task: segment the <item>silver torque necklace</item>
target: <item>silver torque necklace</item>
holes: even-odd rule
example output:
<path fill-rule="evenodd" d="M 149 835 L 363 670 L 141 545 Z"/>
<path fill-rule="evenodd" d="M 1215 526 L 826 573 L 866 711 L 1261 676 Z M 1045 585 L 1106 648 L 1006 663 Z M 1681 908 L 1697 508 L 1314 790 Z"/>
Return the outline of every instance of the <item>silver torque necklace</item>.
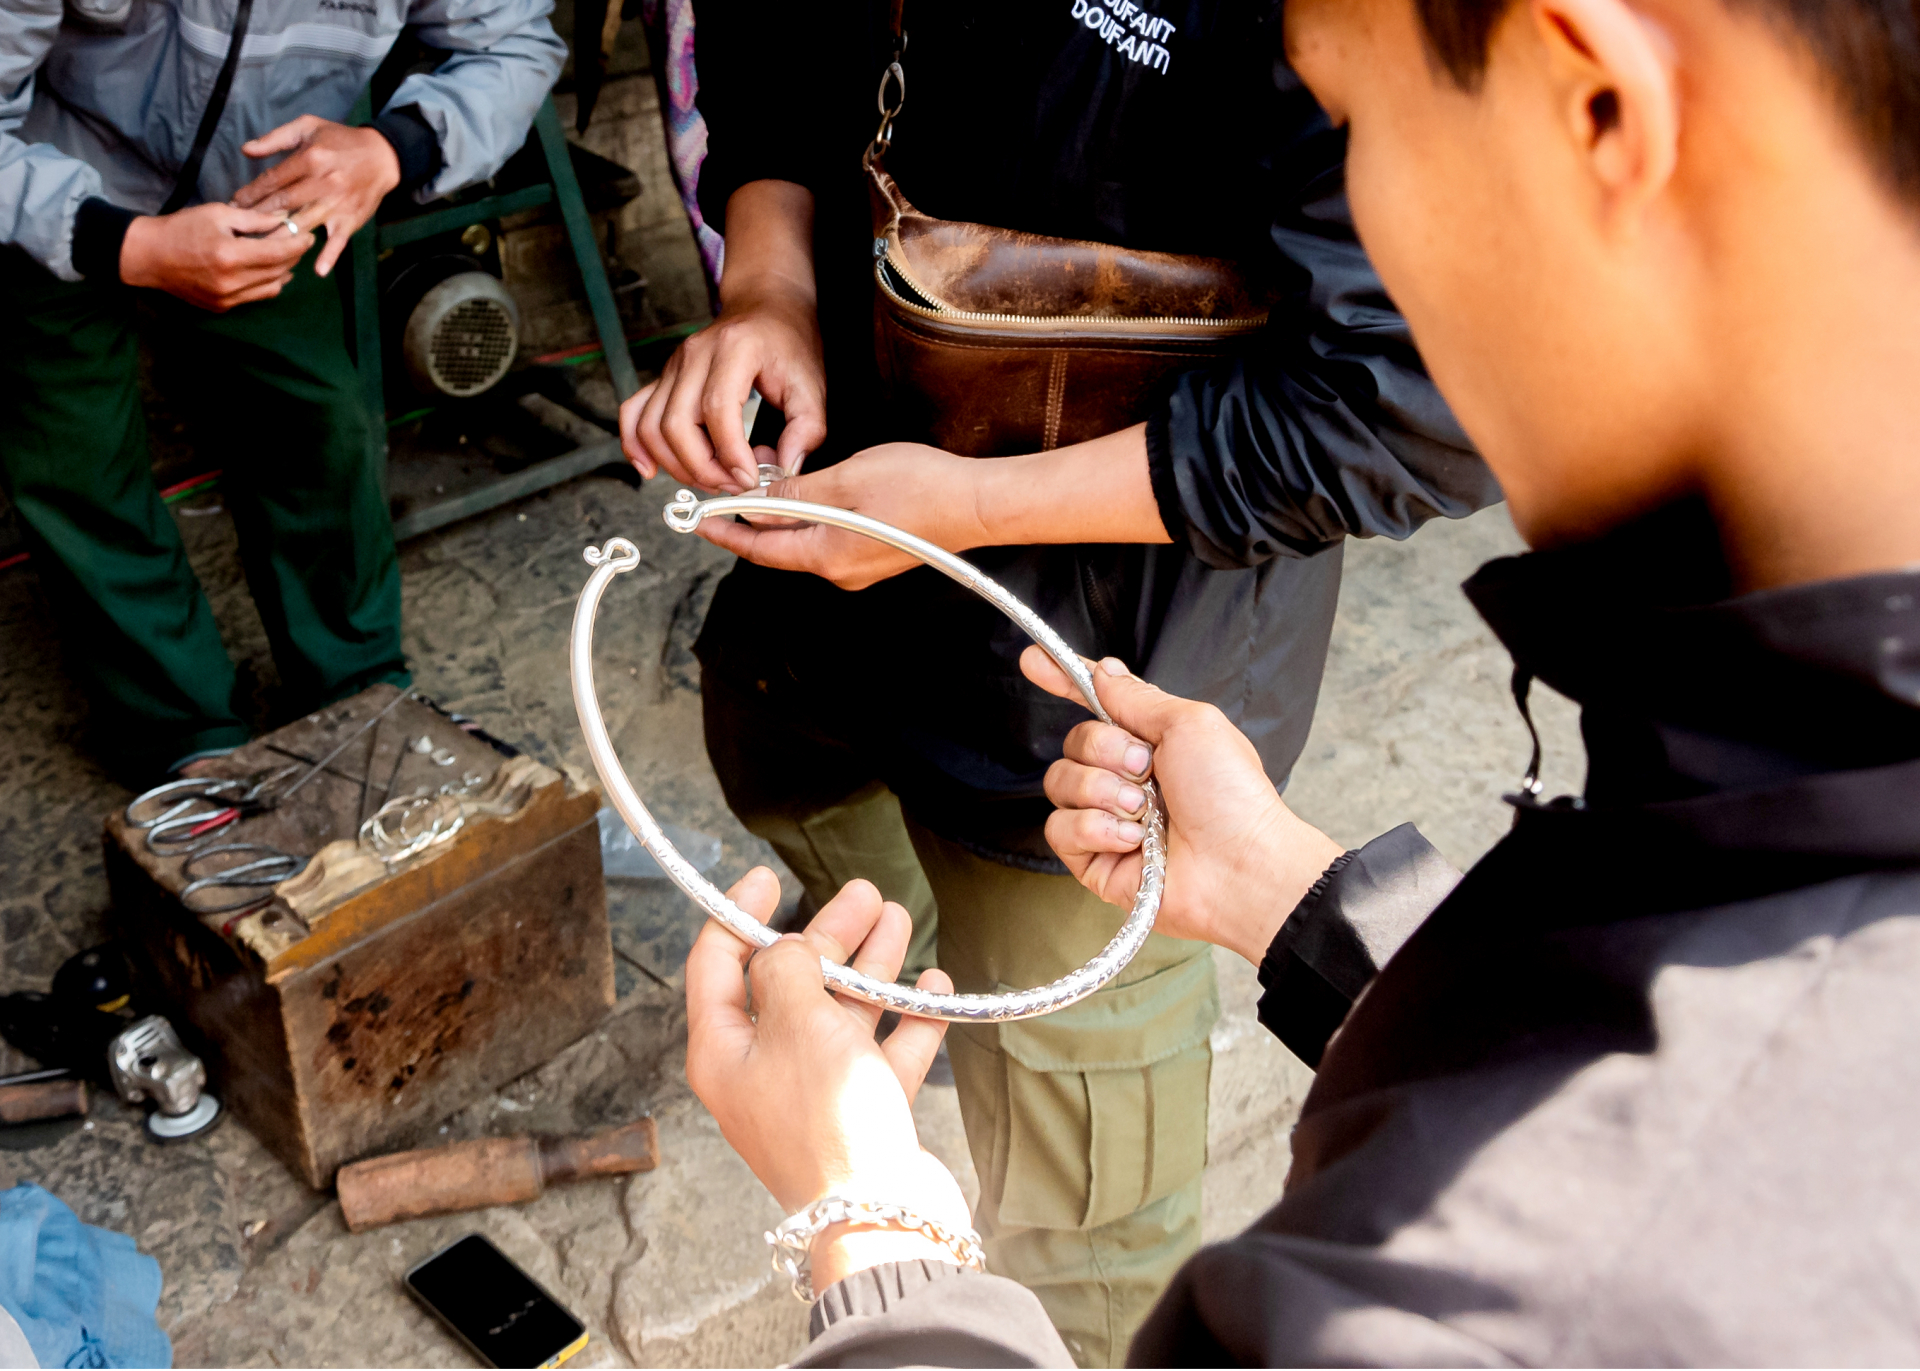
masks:
<path fill-rule="evenodd" d="M 831 990 L 905 1014 L 955 1022 L 1003 1022 L 1041 1016 L 1079 1001 L 1105 985 L 1131 961 L 1152 931 L 1164 890 L 1166 817 L 1156 784 L 1148 780 L 1142 879 L 1132 909 L 1111 941 L 1088 964 L 1048 984 L 1024 990 L 990 994 L 937 994 L 873 978 L 822 958 L 822 973 Z M 631 541 L 616 536 L 582 554 L 593 571 L 579 597 L 570 637 L 571 687 L 589 753 L 613 807 L 666 873 L 704 912 L 754 947 L 768 947 L 780 936 L 740 908 L 693 867 L 671 843 L 634 788 L 617 755 L 598 704 L 593 675 L 593 632 L 599 602 L 613 578 L 639 565 L 639 551 Z M 972 564 L 916 536 L 869 517 L 830 506 L 758 494 L 701 499 L 682 489 L 663 511 L 666 524 L 679 533 L 692 533 L 706 517 L 739 514 L 784 517 L 832 526 L 873 538 L 930 565 L 999 607 L 1074 681 L 1088 708 L 1104 722 L 1113 722 L 1099 702 L 1087 664 L 1032 610 Z"/>

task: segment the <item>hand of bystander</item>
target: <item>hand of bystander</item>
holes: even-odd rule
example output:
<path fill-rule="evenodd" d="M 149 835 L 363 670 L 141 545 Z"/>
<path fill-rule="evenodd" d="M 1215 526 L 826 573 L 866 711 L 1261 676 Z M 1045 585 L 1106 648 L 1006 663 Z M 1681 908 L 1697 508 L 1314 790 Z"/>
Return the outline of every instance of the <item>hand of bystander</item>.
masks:
<path fill-rule="evenodd" d="M 242 145 L 242 151 L 252 159 L 292 153 L 234 194 L 234 205 L 277 215 L 289 213 L 304 231 L 325 226 L 328 239 L 314 265 L 316 275 L 327 277 L 354 233 L 373 216 L 383 198 L 400 184 L 402 174 L 398 155 L 385 135 L 373 128 L 349 126 L 306 114 Z"/>
<path fill-rule="evenodd" d="M 165 215 L 136 217 L 128 224 L 121 248 L 120 277 L 128 285 L 163 290 L 201 308 L 218 313 L 252 301 L 273 298 L 291 280 L 293 268 L 316 241 L 310 231 L 287 233 L 285 222 L 278 215 L 216 203 L 196 206 Z"/>
<path fill-rule="evenodd" d="M 640 390 L 620 407 L 620 432 L 626 457 L 647 478 L 661 470 L 701 489 L 739 492 L 757 488 L 757 462 L 770 459 L 791 473 L 826 436 L 825 376 L 811 248 L 813 201 L 810 191 L 790 182 L 766 180 L 744 184 L 729 200 L 726 261 L 720 286 L 721 313 L 712 325 L 689 338 L 671 357 L 658 380 Z M 743 408 L 755 388 L 787 421 L 776 450 L 755 455 L 742 419 Z"/>

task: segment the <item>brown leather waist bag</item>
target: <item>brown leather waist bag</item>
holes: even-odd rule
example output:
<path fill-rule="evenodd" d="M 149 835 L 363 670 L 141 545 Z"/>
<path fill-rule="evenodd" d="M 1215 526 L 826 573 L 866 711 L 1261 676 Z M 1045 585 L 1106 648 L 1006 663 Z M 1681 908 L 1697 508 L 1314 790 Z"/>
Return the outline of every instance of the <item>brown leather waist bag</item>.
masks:
<path fill-rule="evenodd" d="M 934 218 L 912 207 L 881 163 L 904 96 L 904 74 L 897 56 L 880 83 L 880 131 L 864 156 L 874 213 L 875 335 L 878 369 L 899 417 L 940 448 L 964 455 L 993 456 L 1052 449 L 1111 433 L 1146 418 L 1168 376 L 1181 369 L 1234 352 L 1266 324 L 1267 308 L 1235 264 L 1221 259 L 1136 250 Z M 897 54 L 906 48 L 896 3 L 894 32 Z M 899 95 L 889 107 L 888 86 L 897 83 Z"/>

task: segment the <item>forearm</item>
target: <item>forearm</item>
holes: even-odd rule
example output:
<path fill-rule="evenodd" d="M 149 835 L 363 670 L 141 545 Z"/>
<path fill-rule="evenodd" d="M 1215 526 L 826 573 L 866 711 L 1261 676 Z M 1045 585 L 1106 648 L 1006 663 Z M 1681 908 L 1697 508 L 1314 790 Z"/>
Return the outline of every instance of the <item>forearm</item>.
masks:
<path fill-rule="evenodd" d="M 742 185 L 728 200 L 725 263 L 719 289 L 723 310 L 737 309 L 751 301 L 776 293 L 803 303 L 810 309 L 817 307 L 817 291 L 812 253 L 813 194 L 804 187 L 789 181 L 759 180 Z"/>
<path fill-rule="evenodd" d="M 1104 543 L 1125 544 L 1166 544 L 1172 540 L 1160 517 L 1148 470 L 1144 423 L 1097 439 L 1037 454 L 972 461 L 977 546 Z"/>
<path fill-rule="evenodd" d="M 921 1233 L 894 1229 L 857 1228 L 849 1225 L 837 1225 L 824 1231 L 813 1243 L 811 1272 L 815 1289 L 821 1291 L 861 1271 L 890 1262 L 930 1261 L 953 1264 L 953 1256 L 944 1246 Z"/>

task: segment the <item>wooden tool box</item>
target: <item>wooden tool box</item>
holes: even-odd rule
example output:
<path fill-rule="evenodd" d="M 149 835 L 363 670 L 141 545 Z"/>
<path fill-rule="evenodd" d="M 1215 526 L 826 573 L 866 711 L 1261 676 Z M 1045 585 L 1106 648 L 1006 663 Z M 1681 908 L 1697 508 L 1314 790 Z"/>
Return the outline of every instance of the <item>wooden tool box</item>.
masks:
<path fill-rule="evenodd" d="M 600 795 L 584 779 L 505 755 L 429 706 L 409 698 L 279 807 L 232 825 L 217 840 L 266 843 L 299 855 L 322 854 L 298 880 L 278 886 L 270 903 L 242 914 L 192 915 L 180 901 L 182 856 L 157 856 L 118 810 L 106 822 L 106 862 L 117 920 L 149 992 L 206 1059 L 212 1087 L 228 1108 L 313 1187 L 324 1188 L 345 1161 L 414 1143 L 454 1110 L 549 1059 L 595 1026 L 613 1006 L 614 976 L 596 817 Z M 361 817 L 384 802 L 390 777 L 394 796 L 451 785 L 474 793 L 458 833 L 412 858 L 388 866 L 355 841 Z M 319 759 L 394 698 L 393 686 L 378 687 L 255 741 L 213 765 L 214 774 L 240 776 Z"/>

